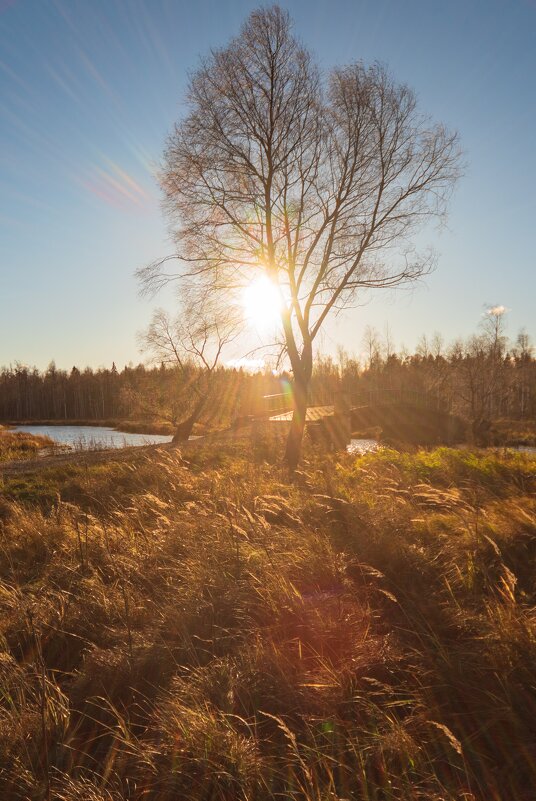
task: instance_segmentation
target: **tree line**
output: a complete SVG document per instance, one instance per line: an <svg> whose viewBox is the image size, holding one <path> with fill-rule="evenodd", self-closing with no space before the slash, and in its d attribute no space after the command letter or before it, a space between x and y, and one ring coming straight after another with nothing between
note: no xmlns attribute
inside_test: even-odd
<svg viewBox="0 0 536 801"><path fill-rule="evenodd" d="M375 329L367 328L364 340L364 361L357 360L341 350L337 359L318 357L312 381L313 388L330 383L332 387L352 394L369 395L374 399L381 391L410 392L425 394L436 400L438 406L465 419L475 426L499 419L536 420L536 362L533 345L528 334L523 329L513 342L504 333L504 312L500 306L486 310L478 334L446 344L440 335L422 336L414 353L405 350L395 351L389 331L383 338Z"/></svg>
<svg viewBox="0 0 536 801"><path fill-rule="evenodd" d="M415 351L395 350L389 331L383 336L370 327L366 330L359 358L341 348L336 357L319 355L315 360L308 402L313 405L333 402L335 394L341 391L367 398L367 392L374 404L378 392L414 392L427 394L444 408L476 425L483 421L504 418L519 420L536 420L536 361L530 337L522 330L513 342L507 338L504 329L504 313L495 309L487 310L478 334L446 345L440 336L422 337ZM0 370L0 417L3 421L40 420L107 420L166 421L174 428L190 416L198 404L196 387L203 386L205 401L199 420L203 425L219 428L231 425L251 415L260 415L266 408L264 396L283 394L289 389L292 376L284 372L275 374L270 368L254 373L218 365L208 376L208 368L198 361L187 360L179 365L162 363L157 366L127 366L119 371L113 364L111 368L60 370L52 362L44 372L18 364Z"/></svg>
<svg viewBox="0 0 536 801"><path fill-rule="evenodd" d="M259 411L263 396L279 392L285 380L285 375L274 375L271 370L252 374L244 370L218 366L212 373L207 387L206 368L192 361L181 365L161 363L157 366L126 366L119 371L113 363L112 368L58 369L53 361L44 372L21 364L0 368L0 419L4 422L37 421L113 421L126 420L156 422L166 422L175 427L190 414L197 399L197 387L202 383L207 394L207 401L203 410L203 420L207 424L220 428L231 424L238 418Z"/></svg>

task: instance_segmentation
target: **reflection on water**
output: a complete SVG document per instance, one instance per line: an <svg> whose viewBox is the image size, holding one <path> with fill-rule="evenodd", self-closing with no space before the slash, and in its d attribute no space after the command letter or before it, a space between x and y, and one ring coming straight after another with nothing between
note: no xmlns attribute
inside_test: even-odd
<svg viewBox="0 0 536 801"><path fill-rule="evenodd" d="M15 428L15 430L48 437L58 444L65 445L84 450L97 449L118 448L171 442L172 437L167 435L142 434L117 431L109 427L86 426L38 425L23 425Z"/></svg>
<svg viewBox="0 0 536 801"><path fill-rule="evenodd" d="M371 439L352 439L346 448L347 452L356 455L361 455L379 450L383 447L378 441ZM506 449L531 454L536 454L536 447L532 446L518 445L520 446L511 446Z"/></svg>
<svg viewBox="0 0 536 801"><path fill-rule="evenodd" d="M382 447L375 439L351 439L351 440L347 447L347 452L356 455L361 455L376 451Z"/></svg>

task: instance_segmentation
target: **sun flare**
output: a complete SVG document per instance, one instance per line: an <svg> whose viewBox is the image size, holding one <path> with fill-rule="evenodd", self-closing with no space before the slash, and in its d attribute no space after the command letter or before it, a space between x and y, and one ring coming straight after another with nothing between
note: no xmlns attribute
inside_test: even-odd
<svg viewBox="0 0 536 801"><path fill-rule="evenodd" d="M261 276L253 281L243 292L243 304L246 318L256 329L260 333L268 333L276 330L280 323L282 302L279 288L266 276Z"/></svg>

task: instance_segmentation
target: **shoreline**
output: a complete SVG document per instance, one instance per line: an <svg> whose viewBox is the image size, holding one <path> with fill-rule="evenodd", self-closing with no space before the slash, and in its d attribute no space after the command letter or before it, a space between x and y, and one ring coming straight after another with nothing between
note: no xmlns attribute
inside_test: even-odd
<svg viewBox="0 0 536 801"><path fill-rule="evenodd" d="M16 421L11 420L5 421L0 421L0 428L8 430L22 426L77 426L100 427L110 428L116 431L126 433L135 433L151 435L173 435L176 429L172 424L164 421L161 422L149 423L141 421L130 421L113 419L93 420L79 419L45 420L33 420L25 419Z"/></svg>
<svg viewBox="0 0 536 801"><path fill-rule="evenodd" d="M177 428L167 421L150 422L114 419L90 420L81 419L51 420L26 420L15 421L0 421L0 431L7 431L22 426L72 426L105 427L121 433L131 433L135 434L173 436ZM536 448L536 432L533 427L535 423L524 421L526 428L512 428L506 430L501 424L502 421L497 421L496 437L492 437L488 447L493 448ZM194 435L203 437L212 434L224 434L228 429L206 429L201 425L201 430L197 429ZM476 444L466 440L464 444L470 446ZM371 437L381 441L376 432L376 436ZM365 432L359 432L362 436ZM373 433L367 430L368 434ZM356 436L357 432L351 436Z"/></svg>

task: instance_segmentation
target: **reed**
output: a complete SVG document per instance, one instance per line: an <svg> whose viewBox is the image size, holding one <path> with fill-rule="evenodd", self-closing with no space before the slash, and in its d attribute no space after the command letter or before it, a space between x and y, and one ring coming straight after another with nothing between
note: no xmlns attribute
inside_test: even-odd
<svg viewBox="0 0 536 801"><path fill-rule="evenodd" d="M21 459L28 459L35 458L41 449L53 449L55 444L49 437L35 435L24 432L14 432L4 428L0 427L0 462Z"/></svg>
<svg viewBox="0 0 536 801"><path fill-rule="evenodd" d="M403 801L528 801L536 784L536 704L534 699L536 520L536 460L528 453L440 450L402 454L387 450L360 457L318 455L311 451L292 483L271 455L270 441L261 441L253 460L250 444L228 442L222 451L154 452L135 464L105 465L47 477L49 495L4 500L0 512L0 796L4 799L56 799L64 801L273 799Z"/></svg>

